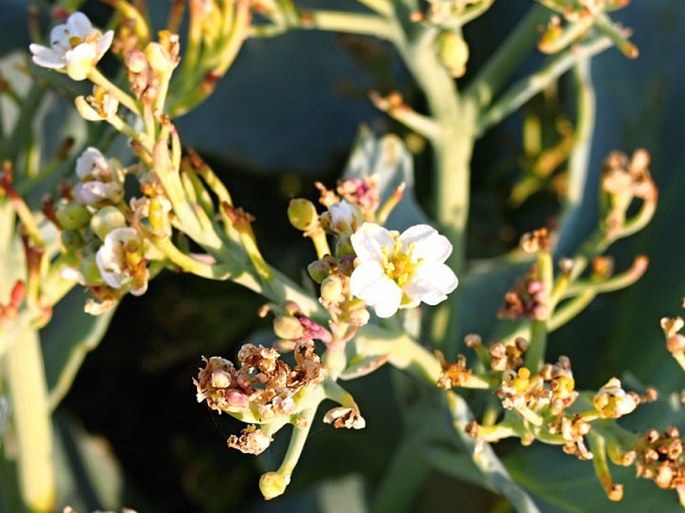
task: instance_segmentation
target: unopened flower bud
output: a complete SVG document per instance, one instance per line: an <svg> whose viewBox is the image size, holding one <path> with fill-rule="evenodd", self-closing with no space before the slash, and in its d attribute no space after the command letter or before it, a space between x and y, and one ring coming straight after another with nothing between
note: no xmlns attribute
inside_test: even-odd
<svg viewBox="0 0 685 513"><path fill-rule="evenodd" d="M304 333L304 329L297 318L283 315L275 317L273 323L273 330L277 337L286 340L296 340L301 338Z"/></svg>
<svg viewBox="0 0 685 513"><path fill-rule="evenodd" d="M312 229L318 224L318 216L316 208L312 202L305 199L298 198L290 201L288 209L288 216L291 224L297 229L303 231L307 231Z"/></svg>
<svg viewBox="0 0 685 513"><path fill-rule="evenodd" d="M632 412L638 406L638 401L633 395L628 393L621 388L621 382L616 378L611 378L598 392L593 399L593 407L605 418L610 418L615 419Z"/></svg>
<svg viewBox="0 0 685 513"><path fill-rule="evenodd" d="M126 55L125 60L125 64L129 71L133 73L142 73L146 69L147 65L147 61L144 53L138 50L133 50Z"/></svg>
<svg viewBox="0 0 685 513"><path fill-rule="evenodd" d="M56 209L55 214L61 225L66 230L75 230L88 224L92 215L85 206L70 202L63 202Z"/></svg>
<svg viewBox="0 0 685 513"><path fill-rule="evenodd" d="M469 49L467 44L461 35L451 31L445 31L440 36L438 41L439 49L438 56L441 62L453 77L457 78L463 76L466 71L466 66L469 56Z"/></svg>
<svg viewBox="0 0 685 513"><path fill-rule="evenodd" d="M343 291L344 289L343 282L340 276L336 274L333 274L325 277L321 284L321 298L332 303L337 303L343 299Z"/></svg>
<svg viewBox="0 0 685 513"><path fill-rule="evenodd" d="M308 273L311 278L317 283L322 283L325 278L330 274L331 270L330 263L326 260L318 260L309 264L307 268Z"/></svg>
<svg viewBox="0 0 685 513"><path fill-rule="evenodd" d="M87 121L100 121L104 118L85 100L87 99L83 96L77 96L74 100L75 107L81 116Z"/></svg>
<svg viewBox="0 0 685 513"><path fill-rule="evenodd" d="M62 243L67 250L74 250L80 248L84 245L84 240L82 236L78 230L63 230L61 234L61 239Z"/></svg>
<svg viewBox="0 0 685 513"><path fill-rule="evenodd" d="M259 487L261 492L266 500L269 500L282 495L290 482L291 476L288 474L283 474L276 472L269 472L262 475L259 482Z"/></svg>
<svg viewBox="0 0 685 513"><path fill-rule="evenodd" d="M90 222L90 226L93 231L103 242L105 238L113 229L122 228L126 226L126 220L122 212L114 206L108 206L101 209L94 214Z"/></svg>
<svg viewBox="0 0 685 513"><path fill-rule="evenodd" d="M145 49L145 55L151 68L156 72L162 74L166 74L172 71L174 66L167 51L158 43L150 42Z"/></svg>
<svg viewBox="0 0 685 513"><path fill-rule="evenodd" d="M104 281L97 265L95 254L89 254L80 263L79 269L87 285L94 286L98 286L104 284Z"/></svg>

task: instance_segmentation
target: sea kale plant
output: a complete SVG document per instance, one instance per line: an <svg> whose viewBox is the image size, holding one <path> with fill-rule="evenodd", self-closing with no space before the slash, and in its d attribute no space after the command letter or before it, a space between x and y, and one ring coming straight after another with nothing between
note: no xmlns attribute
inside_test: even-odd
<svg viewBox="0 0 685 513"><path fill-rule="evenodd" d="M574 378L575 362L548 347L548 337L582 313L598 296L631 286L646 273L649 255L633 254L630 263L606 253L617 242L647 228L657 209L659 196L646 149L630 148L608 154L598 170L589 167L596 104L590 69L593 58L608 49L636 59L638 50L614 16L629 0L530 0L529 11L487 59L472 68L469 56L475 52L463 29L489 12L495 0L357 0L342 10L328 10L325 0L307 8L297 0L178 0L164 5L165 21L145 1L106 0L112 15L101 29L71 2L50 9L51 28L43 35L39 9L29 15L32 43L0 82L3 104L0 188L0 359L1 500L0 511L44 513L71 509L55 475L52 414L72 382L85 354L102 336L118 303L127 295L144 296L160 272L184 273L210 280L230 280L263 296L264 307L254 314L272 320L271 336L245 342L235 355L196 355L200 370L188 379L188 394L197 396L197 422L208 421L204 408L239 419L244 427L216 447L259 456L281 438L290 440L278 464L264 471L257 486L266 500L279 497L299 478L297 465L313 427L322 422L335 429L362 430L376 421L374 411L363 411L368 375L389 370L412 379L375 381L414 397L413 404L398 402L410 436L369 498L370 511L406 511L412 507L399 489L417 489L432 468L487 489L503 498L498 511L539 512L547 507L531 494L525 464L502 463L514 438L524 446L547 444L580 461L606 495L606 503L623 500L624 486L611 475L622 465L663 490L665 505L685 504L684 444L677 426L655 424L647 431L635 431L623 418L658 400L658 392L628 375L603 374L597 390ZM241 190L229 190L206 159L185 143L174 119L196 108L216 90L248 38L272 38L299 30L331 31L387 43L412 80L413 96L393 90L368 91L368 97L398 135L361 127L339 181L311 184L319 199L292 198L286 213L291 225L309 241L306 268L292 276L268 261L254 229L260 221L241 207ZM511 205L520 206L541 190L551 188L558 199L547 223L529 228L508 252L486 261L470 262L467 237L474 145L489 130L532 100L538 100L559 87L569 113L551 130L530 114L525 120L526 173L511 188ZM660 322L667 341L652 350L670 354L685 369L684 319L670 316ZM485 309L492 312L488 330L475 333L470 316L474 288L508 289ZM587 195L596 197L599 207L594 229L578 241L574 223ZM67 101L50 131L42 109L59 99ZM597 172L598 190L587 186ZM415 181L423 186L420 208ZM51 325L69 326L56 334ZM42 355L50 346L54 359Z"/></svg>

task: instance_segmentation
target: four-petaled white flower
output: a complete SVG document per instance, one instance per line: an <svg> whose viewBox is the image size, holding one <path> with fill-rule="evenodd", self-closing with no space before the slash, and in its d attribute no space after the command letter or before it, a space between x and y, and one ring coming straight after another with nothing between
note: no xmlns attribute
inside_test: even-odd
<svg viewBox="0 0 685 513"><path fill-rule="evenodd" d="M88 147L76 161L76 173L82 182L75 186L74 192L77 203L94 207L101 207L108 204L117 204L123 199L123 179L121 171L115 163L108 161L105 157L97 148Z"/></svg>
<svg viewBox="0 0 685 513"><path fill-rule="evenodd" d="M435 305L443 301L458 285L457 277L449 267L444 263L453 249L447 238L441 235L433 228L424 224L416 225L399 234L372 223L365 223L351 237L351 242L357 257L357 265L351 276L350 285L352 294L362 299L375 309L376 315L383 318L391 317L401 308L416 307L421 301L430 305Z"/></svg>
<svg viewBox="0 0 685 513"><path fill-rule="evenodd" d="M136 230L130 227L115 228L106 235L103 245L96 252L96 264L105 283L112 288L119 289L130 285L131 294L138 296L146 293L149 274L144 257L144 242Z"/></svg>
<svg viewBox="0 0 685 513"><path fill-rule="evenodd" d="M53 28L50 35L50 47L37 44L30 45L34 63L43 67L65 72L74 80L78 81L86 79L91 70L103 56L111 45L114 33L111 29L104 34L94 28L86 15L80 12L74 12L67 20L65 24L58 25Z"/></svg>

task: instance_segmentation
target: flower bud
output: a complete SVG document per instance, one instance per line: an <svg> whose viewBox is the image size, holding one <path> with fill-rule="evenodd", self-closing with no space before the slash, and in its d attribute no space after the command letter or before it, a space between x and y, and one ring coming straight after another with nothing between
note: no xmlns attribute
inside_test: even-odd
<svg viewBox="0 0 685 513"><path fill-rule="evenodd" d="M593 405L603 418L617 419L624 415L631 413L638 406L638 400L631 394L622 389L620 380L616 378L611 378L597 393L593 399Z"/></svg>
<svg viewBox="0 0 685 513"><path fill-rule="evenodd" d="M323 260L317 260L309 264L307 268L308 273L313 280L317 283L322 283L323 280L330 274L331 270L330 261L321 259Z"/></svg>
<svg viewBox="0 0 685 513"><path fill-rule="evenodd" d="M275 317L273 323L273 330L277 337L286 340L293 340L300 339L304 333L304 329L297 318L284 315Z"/></svg>
<svg viewBox="0 0 685 513"><path fill-rule="evenodd" d="M466 71L466 66L469 56L469 50L468 46L461 35L451 31L445 31L440 36L438 41L439 49L438 56L441 62L453 77L458 78L464 75Z"/></svg>
<svg viewBox="0 0 685 513"><path fill-rule="evenodd" d="M74 101L75 106L80 115L87 121L102 121L103 117L87 102L85 96L77 96Z"/></svg>
<svg viewBox="0 0 685 513"><path fill-rule="evenodd" d="M289 474L283 474L276 472L269 472L262 475L259 482L259 487L261 492L266 500L270 500L283 494L290 481L291 477Z"/></svg>
<svg viewBox="0 0 685 513"><path fill-rule="evenodd" d="M312 202L305 199L298 198L290 201L288 209L288 216L291 224L297 229L303 231L307 231L315 228L318 222L318 216L316 208Z"/></svg>
<svg viewBox="0 0 685 513"><path fill-rule="evenodd" d="M61 234L61 239L62 243L67 250L75 250L83 247L85 242L83 238L78 230L63 230Z"/></svg>
<svg viewBox="0 0 685 513"><path fill-rule="evenodd" d="M95 254L89 254L80 263L79 269L87 285L94 286L104 285L104 281L97 265L96 261Z"/></svg>
<svg viewBox="0 0 685 513"><path fill-rule="evenodd" d="M126 220L122 212L114 206L108 206L101 209L94 214L90 222L90 226L93 231L103 242L105 238L113 229L122 228L126 226Z"/></svg>
<svg viewBox="0 0 685 513"><path fill-rule="evenodd" d="M56 209L55 214L61 225L66 230L74 230L86 226L91 219L91 214L85 206L69 202L63 202Z"/></svg>
<svg viewBox="0 0 685 513"><path fill-rule="evenodd" d="M125 60L125 65L131 73L142 73L146 69L147 65L147 61L144 53L138 50L133 50L126 55Z"/></svg>
<svg viewBox="0 0 685 513"><path fill-rule="evenodd" d="M343 293L344 287L343 282L340 276L336 274L333 274L326 277L321 283L321 298L332 303L339 303L343 298Z"/></svg>
<svg viewBox="0 0 685 513"><path fill-rule="evenodd" d="M145 55L151 68L156 72L163 74L170 73L173 69L173 64L167 51L158 43L150 42L145 49Z"/></svg>

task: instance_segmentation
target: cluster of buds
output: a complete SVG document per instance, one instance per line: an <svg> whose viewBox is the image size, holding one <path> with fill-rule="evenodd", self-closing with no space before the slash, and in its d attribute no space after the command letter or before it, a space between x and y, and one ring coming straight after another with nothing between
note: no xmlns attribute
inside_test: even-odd
<svg viewBox="0 0 685 513"><path fill-rule="evenodd" d="M649 430L639 441L635 449L635 463L637 477L653 480L656 485L663 489L678 490L680 494L685 488L685 457L683 451L683 442L679 430L675 427L668 427L662 434L654 429Z"/></svg>
<svg viewBox="0 0 685 513"><path fill-rule="evenodd" d="M76 174L80 180L74 187L63 187L60 199L55 206L48 200L44 205L45 214L62 230L61 237L65 252L76 264L66 268L62 275L74 279L91 290L99 302L88 302L87 311L94 314L101 313L111 307L126 291L138 296L146 292L149 276L148 262L156 256L153 248L145 237L146 228L141 220L150 215L151 205L162 201L164 212L168 213L170 206L163 196L153 197L132 198L128 206L124 201L123 182L127 171L114 159L108 159L96 148L88 147L76 161Z"/></svg>
<svg viewBox="0 0 685 513"><path fill-rule="evenodd" d="M498 312L498 317L514 320L522 319L535 320L544 320L550 315L549 297L550 291L546 289L551 285L545 281L545 273L541 270L551 258L550 253L552 245L552 236L546 228L541 228L523 235L520 242L520 247L525 253L537 255L538 259L537 263L533 264L523 280L505 294L504 301Z"/></svg>
<svg viewBox="0 0 685 513"><path fill-rule="evenodd" d="M549 291L546 290L545 283L538 276L537 268L533 266L522 282L518 284L512 289L505 294L504 301L497 314L499 318L515 320L519 319L538 320L542 320L547 318L549 314L548 301Z"/></svg>
<svg viewBox="0 0 685 513"><path fill-rule="evenodd" d="M517 410L524 418L535 419L534 423L540 423L536 415L548 416L557 416L564 412L578 398L578 393L575 389L575 383L568 358L561 356L556 364L545 364L538 373L533 375L527 367L521 367L516 370L510 369L503 370L501 383L496 390L496 394L501 401L504 408L510 410ZM535 415L529 415L533 411Z"/></svg>
<svg viewBox="0 0 685 513"><path fill-rule="evenodd" d="M604 230L608 239L613 240L635 232L650 220L656 207L658 192L649 172L650 157L646 150L641 149L635 151L631 159L621 152L613 152L605 160L602 167L601 188L601 201L603 212ZM628 210L635 199L642 201L642 206L639 212L632 217L628 219Z"/></svg>
<svg viewBox="0 0 685 513"><path fill-rule="evenodd" d="M476 373L468 367L465 357L459 356L456 362L448 363L438 354L443 370L437 385L442 388L454 387L491 388L501 402L503 408L516 416L505 415L500 424L470 422L465 430L469 435L480 440L493 442L509 436L518 436L523 444L530 444L536 439L562 446L565 453L577 456L581 460L592 459L593 455L586 445L585 436L591 431L592 421L603 419L617 419L632 412L640 403L652 401L657 397L654 389L648 389L643 396L624 390L618 378L611 378L592 398L592 410L578 411L577 404L580 393L576 390L570 360L562 355L555 364L545 363L536 374L524 365L524 357L528 344L523 338L518 338L508 343L497 341L484 348L480 337L470 334L464 343L477 354L482 371Z"/></svg>
<svg viewBox="0 0 685 513"><path fill-rule="evenodd" d="M154 104L160 96L166 94L166 89L172 73L180 61L179 50L179 36L164 29L158 33L159 42L148 42L143 49L135 46L121 50L127 72L127 76L131 91L145 104Z"/></svg>
<svg viewBox="0 0 685 513"><path fill-rule="evenodd" d="M220 357L204 359L205 364L194 381L197 389L198 402L204 401L211 410L227 413L250 425L242 431L240 436L230 436L227 444L246 453L259 454L269 446L272 434L286 423L297 423L298 415L303 409L312 407L322 400L320 385L329 377L327 370L314 350L314 343L310 342L296 346L294 353L296 365L292 367L282 360L277 350L259 345L244 344L237 356L239 367L235 367L232 362Z"/></svg>

